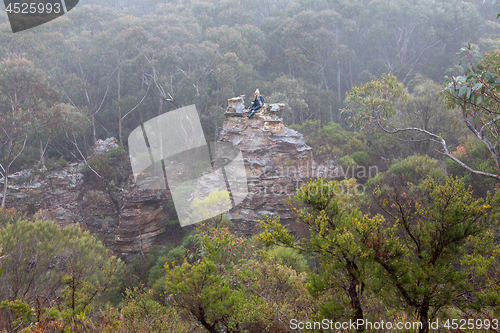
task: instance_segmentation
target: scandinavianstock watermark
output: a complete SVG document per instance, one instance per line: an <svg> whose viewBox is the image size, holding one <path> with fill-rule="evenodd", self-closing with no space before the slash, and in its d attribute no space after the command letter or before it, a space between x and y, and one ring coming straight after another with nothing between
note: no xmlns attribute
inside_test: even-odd
<svg viewBox="0 0 500 333"><path fill-rule="evenodd" d="M263 196L273 196L277 195L292 196L302 189L307 191L309 195L348 195L361 194L365 193L365 186L364 182L343 182L331 182L331 180L339 180L347 178L355 178L359 181L366 180L377 176L379 172L378 166L349 166L345 167L338 165L325 165L307 162L303 165L299 166L281 166L273 168L267 165L264 169L264 179L275 179L284 178L291 179L291 182L277 182L267 185L266 183L261 189ZM323 179L323 183L320 187L317 183L308 182L312 179Z"/></svg>
<svg viewBox="0 0 500 333"><path fill-rule="evenodd" d="M328 319L324 319L320 321L302 321L295 319L291 319L289 323L291 330L315 330L319 329L324 330L351 331L357 331L360 329L368 331L375 330L384 332L389 331L396 331L407 330L416 331L423 329L423 323L419 321L386 321L382 320L376 321L372 321L365 319L361 319L345 321L336 321ZM432 330L438 330L443 328L447 330L487 330L491 329L496 330L500 328L500 321L497 319L476 318L446 319L441 319L428 320L428 327Z"/></svg>
<svg viewBox="0 0 500 333"><path fill-rule="evenodd" d="M154 190L169 189L181 226L197 223L227 212L242 202L249 195L249 181L242 151L231 143L225 142L207 143L195 105L190 105L161 115L145 122L132 131L128 139L129 151L132 169L137 186L143 189ZM308 161L300 163L290 161L281 167L271 163L258 170L259 185L252 185L252 192L261 191L264 198L275 196L293 196L307 184L306 189L310 195L319 195L332 194L339 195L364 193L365 189L363 183L351 182L327 182L331 180L349 178L363 179L375 177L378 173L378 167L343 167L336 165L323 165ZM310 179L326 179L327 184L309 183ZM198 209L194 203L198 202Z"/></svg>
<svg viewBox="0 0 500 333"><path fill-rule="evenodd" d="M422 328L422 323L417 321L413 322L407 321L408 322L396 321L396 322L380 320L381 321L372 321L363 319L344 321L336 321L328 319L324 319L320 321L300 321L296 319L290 319L290 330L312 330L316 329L329 330L357 331L358 329L369 330L404 330L402 329L411 330L418 330ZM440 327L438 321L428 323L432 329Z"/></svg>
<svg viewBox="0 0 500 333"><path fill-rule="evenodd" d="M197 223L227 212L245 199L248 194L248 185L246 171L242 153L238 148L229 143L207 143L195 105L190 105L161 115L147 121L132 131L128 139L130 159L133 172L136 183L141 189L158 190L169 189L181 226ZM203 207L197 210L192 208L191 198L194 197L201 201L206 201L208 207ZM197 185L210 183L208 191L197 191ZM216 199L210 196L215 193L224 193ZM204 172L211 170L208 174Z"/></svg>

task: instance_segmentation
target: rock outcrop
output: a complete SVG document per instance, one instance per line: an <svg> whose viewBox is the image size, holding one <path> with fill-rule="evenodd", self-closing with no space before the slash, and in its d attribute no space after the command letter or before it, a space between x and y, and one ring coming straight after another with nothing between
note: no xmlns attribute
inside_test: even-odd
<svg viewBox="0 0 500 333"><path fill-rule="evenodd" d="M286 127L280 117L285 104L266 104L261 112L256 112L250 119L248 110L244 108L244 96L239 96L228 100L228 106L220 135L220 141L230 143L241 150L244 160L248 184L248 195L246 199L226 214L232 221L236 232L245 236L249 236L259 231L257 220L263 220L267 217L274 218L279 216L281 221L293 232L300 233L305 230L299 230L300 226L294 223L294 216L287 203L288 198L296 193L297 188L304 182L313 177L314 162L311 148L307 146L301 133ZM198 187L207 187L211 182L202 180Z"/></svg>
<svg viewBox="0 0 500 333"><path fill-rule="evenodd" d="M98 141L92 150L93 157L87 160L98 164L93 167L115 174L104 181L99 178L83 163L68 164L51 172L23 171L9 176L7 207L15 207L31 215L51 219L63 227L79 223L101 238L114 252L126 260L151 250L155 245L179 240L186 230L179 225L170 192L166 190L148 190L135 183L128 156L116 143L114 138ZM287 203L288 197L293 196L301 183L313 177L314 165L312 150L306 145L302 134L285 126L280 117L284 104L269 104L251 118L247 118L248 112L244 107L244 95L230 100L220 135L220 143L228 143L242 151L249 193L244 200L226 214L233 222L235 232L248 237L258 231L257 220L280 216L282 223L286 224L293 232L302 233L296 223ZM208 171L198 182L195 193L210 193L214 184ZM167 169L175 166L167 165Z"/></svg>
<svg viewBox="0 0 500 333"><path fill-rule="evenodd" d="M114 171L118 170L125 175L122 184L115 184L114 192L120 206L119 213L110 197L104 183L100 182L83 163L73 163L53 171L23 171L9 176L9 186L6 204L7 208L15 207L29 215L52 220L62 227L78 223L98 236L104 243L125 260L151 250L155 245L179 239L183 232L182 228L177 224L168 222L177 220L175 212L168 204L171 200L169 191L151 190L144 190L138 187L129 176L131 172L128 157L123 150L116 151L115 140L111 138L99 142L93 152L97 156L104 156L110 163Z"/></svg>
<svg viewBox="0 0 500 333"><path fill-rule="evenodd" d="M91 153L93 155L101 156L104 155L108 154L111 150L118 148L119 148L117 141L114 137L111 137L104 140L97 140L97 141L92 148Z"/></svg>

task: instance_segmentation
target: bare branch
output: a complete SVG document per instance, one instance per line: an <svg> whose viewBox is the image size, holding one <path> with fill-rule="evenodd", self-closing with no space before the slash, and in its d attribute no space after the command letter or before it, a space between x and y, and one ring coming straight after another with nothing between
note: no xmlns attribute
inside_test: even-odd
<svg viewBox="0 0 500 333"><path fill-rule="evenodd" d="M490 153L495 160L497 166L500 166L500 156L496 150L496 144L494 145L491 143L489 139L485 136L484 131L486 127L489 123L494 124L496 123L496 121L500 120L500 116L497 117L488 123L488 124L484 125L482 127L479 131L476 128L473 124L471 124L470 120L466 113L465 108L465 106L462 106L463 116L465 120L465 122L468 128L475 134L478 139L484 143L490 152Z"/></svg>
<svg viewBox="0 0 500 333"><path fill-rule="evenodd" d="M151 59L148 58L143 52L139 50L140 53L144 56L151 66L152 70L153 70L153 74L145 74L153 78L154 83L159 93L161 98L166 101L169 102L173 103L173 105L177 108L179 107L178 106L175 102L173 97L170 93L170 92L165 92L164 88L158 83L157 78L157 72ZM180 70L187 76L189 77L183 70L178 67L176 67ZM168 97L167 98L167 93L168 93ZM148 88L149 90L149 85Z"/></svg>
<svg viewBox="0 0 500 333"><path fill-rule="evenodd" d="M25 147L28 137L29 136L25 135L25 140L24 138L23 146L19 152L11 161L8 166L9 169L15 161L21 154L24 151Z"/></svg>
<svg viewBox="0 0 500 333"><path fill-rule="evenodd" d="M77 143L75 134L73 132L73 136L74 140L71 140L67 133L65 131L65 134L69 141L75 146L83 160L86 166L97 176L101 179L104 179L96 170L89 165L86 158L81 151Z"/></svg>
<svg viewBox="0 0 500 333"><path fill-rule="evenodd" d="M121 119L122 120L131 113L141 104L142 104L142 103L147 96L149 91L150 85L152 84L148 84L146 93L145 94L143 97L136 106L132 108L129 112L124 115Z"/></svg>
<svg viewBox="0 0 500 333"><path fill-rule="evenodd" d="M441 143L433 139L404 139L396 137L393 137L389 135L385 134L384 134L385 136L390 137L396 140L398 140L404 142L429 142Z"/></svg>
<svg viewBox="0 0 500 333"><path fill-rule="evenodd" d="M412 127L399 129L397 127L394 131L390 131L385 128L378 122L377 123L380 128L387 133L392 134L409 131L416 131L430 136L435 139L427 139L427 141L431 141L442 145L444 152L437 150L436 151L441 154L451 159L469 171L476 174L493 178L500 180L500 175L496 174L489 173L473 169L461 161L450 153L446 141L441 136L419 128ZM404 141L406 140L393 137L394 139L398 139Z"/></svg>
<svg viewBox="0 0 500 333"><path fill-rule="evenodd" d="M455 157L449 153L443 153L437 150L436 151L441 154L442 154L451 159L469 171L476 174L485 176L493 178L500 180L500 175L496 174L493 174L476 170L473 169Z"/></svg>
<svg viewBox="0 0 500 333"><path fill-rule="evenodd" d="M478 108L480 108L484 110L489 113L496 114L500 114L499 112L496 112L489 109L481 105L475 103L469 100L467 100L461 97L457 97L452 94L448 92L452 97L457 99L461 101L462 102L468 103Z"/></svg>
<svg viewBox="0 0 500 333"><path fill-rule="evenodd" d="M423 129L414 127L402 128L402 129L394 127L394 126L392 123L391 126L396 129L392 131L388 130L381 125L379 121L377 123L381 129L385 132L389 134L395 134L400 132L409 131L416 131L424 133L428 135L437 139L439 139L442 137L440 136Z"/></svg>
<svg viewBox="0 0 500 333"><path fill-rule="evenodd" d="M487 123L483 125L479 132L483 137L484 135L485 128L486 128L494 124L498 121L500 120L500 115L498 116L492 120Z"/></svg>
<svg viewBox="0 0 500 333"><path fill-rule="evenodd" d="M110 83L111 80L109 80L106 90L106 91L100 104L98 108L94 111L94 115L98 115L97 114L101 109L105 100L109 89Z"/></svg>

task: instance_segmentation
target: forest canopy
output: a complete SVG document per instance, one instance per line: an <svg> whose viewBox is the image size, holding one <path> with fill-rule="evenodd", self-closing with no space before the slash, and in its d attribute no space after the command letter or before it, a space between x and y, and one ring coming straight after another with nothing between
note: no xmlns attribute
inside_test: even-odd
<svg viewBox="0 0 500 333"><path fill-rule="evenodd" d="M414 322L421 326L406 331L428 333L433 321L440 320L442 329L457 330L464 319L468 329L500 330L500 219L500 152L500 24L497 0L222 0L80 0L80 4L62 17L32 29L12 34L6 13L0 14L0 299L0 331L23 332L293 332L293 323L367 321ZM217 141L229 98L245 94L248 102L257 87L267 103L284 102L283 124L303 134L317 163L354 171L343 179L311 178L290 195L287 205L301 231L291 232L276 213L258 222L259 232L245 237L236 233L228 217L221 215L179 232L178 221L167 213L172 202L161 202L157 218L168 231L171 242L143 252L143 224L139 225L141 253L124 263L104 245L112 235L103 231L109 225L120 225L124 191L131 179L127 142L128 135L146 121L184 106L195 104L207 141ZM9 174L29 170L34 184L48 173L78 162L88 186L73 204L91 212L96 235L78 225L61 228L37 210L47 194L35 186L21 195L23 203L7 208L6 198L11 188ZM93 155L93 146L99 139L116 138L117 147L103 155ZM196 200L194 207L203 213L226 193L214 192L207 201ZM356 167L369 167L377 171L370 179L353 174ZM138 200L127 208L140 212ZM93 210L96 206L109 208L107 213ZM338 187L349 190L338 194L330 190ZM366 331L363 325L350 331ZM308 331L338 331L332 328ZM50 200L59 198L55 190Z"/></svg>
<svg viewBox="0 0 500 333"><path fill-rule="evenodd" d="M334 121L345 125L340 113L346 93L356 86L380 77L384 73L395 75L400 82L411 87L422 76L441 84L445 75L461 75L465 71L456 52L470 41L479 46L483 53L498 48L497 36L500 27L493 14L491 3L456 0L446 2L417 0L405 1L235 1L209 2L173 1L165 3L145 0L140 2L114 1L94 3L88 0L66 15L48 24L17 34L10 33L6 15L2 16L0 58L6 61L29 60L60 97L57 102L72 108L86 119L83 126L73 126L88 147L99 138L114 136L124 145L131 130L146 120L183 105L196 104L207 136L215 138L228 98L242 94L250 96L257 85L269 102L284 102L288 106L284 116L286 124L301 124L307 120ZM71 156L63 149L65 134L60 132L50 140L29 138L26 154L39 150L40 142L48 147L45 154ZM2 85L9 86L12 82L6 81Z"/></svg>

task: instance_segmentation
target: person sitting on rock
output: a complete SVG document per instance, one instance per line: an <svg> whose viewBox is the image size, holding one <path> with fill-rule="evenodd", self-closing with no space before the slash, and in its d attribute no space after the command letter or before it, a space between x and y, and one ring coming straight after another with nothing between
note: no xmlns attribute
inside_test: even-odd
<svg viewBox="0 0 500 333"><path fill-rule="evenodd" d="M249 109L250 113L251 112L248 116L248 118L250 118L254 115L255 111L259 110L260 108L264 106L264 99L260 94L259 88L258 90L257 88L254 94L254 100L253 100Z"/></svg>

